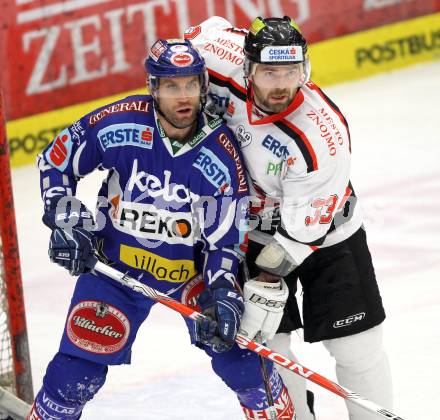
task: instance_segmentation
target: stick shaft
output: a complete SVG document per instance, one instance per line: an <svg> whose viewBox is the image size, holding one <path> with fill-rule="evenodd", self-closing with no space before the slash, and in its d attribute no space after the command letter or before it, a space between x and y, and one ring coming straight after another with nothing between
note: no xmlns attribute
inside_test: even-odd
<svg viewBox="0 0 440 420"><path fill-rule="evenodd" d="M373 412L386 419L391 420L404 420L403 418L347 389L281 354L276 352L265 346L238 333L236 339L236 343L275 363L307 379L341 397L363 408L368 411ZM203 314L162 293L119 271L97 260L89 265L93 269L113 279L137 292L158 302L195 321L202 320L206 318Z"/></svg>
<svg viewBox="0 0 440 420"><path fill-rule="evenodd" d="M270 379L268 373L266 362L266 359L260 355L259 354L259 358L262 374L268 405L268 409L270 416L270 420L277 420L277 412L274 403L272 391L270 385Z"/></svg>
<svg viewBox="0 0 440 420"><path fill-rule="evenodd" d="M277 412L274 403L273 394L271 389L270 380L266 363L266 359L259 354L259 359L261 371L267 399L268 405L268 409L270 417L270 420L277 420ZM256 339L261 343L261 332L257 334Z"/></svg>

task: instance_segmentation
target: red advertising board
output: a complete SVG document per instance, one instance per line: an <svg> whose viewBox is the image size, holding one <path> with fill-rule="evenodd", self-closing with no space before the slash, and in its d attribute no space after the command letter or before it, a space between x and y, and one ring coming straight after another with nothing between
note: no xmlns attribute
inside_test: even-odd
<svg viewBox="0 0 440 420"><path fill-rule="evenodd" d="M309 41L314 42L405 19L440 11L440 0L334 0L330 2L324 0L101 0L2 0L0 4L2 9L0 35L1 82L5 97L8 120L30 115L140 87L144 84L145 75L142 63L148 48L158 37L168 38L180 36L186 27L196 24L213 15L223 16L236 26L246 27L255 16L278 16L286 14L296 19Z"/></svg>

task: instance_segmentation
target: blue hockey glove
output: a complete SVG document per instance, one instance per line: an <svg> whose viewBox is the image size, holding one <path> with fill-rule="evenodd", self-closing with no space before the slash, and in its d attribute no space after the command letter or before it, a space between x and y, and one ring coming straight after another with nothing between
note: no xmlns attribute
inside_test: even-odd
<svg viewBox="0 0 440 420"><path fill-rule="evenodd" d="M95 238L93 234L82 228L74 228L66 230L64 229L57 228L52 231L49 244L49 254L50 260L67 269L71 275L77 276L89 270L86 265L87 261L94 255L95 245Z"/></svg>
<svg viewBox="0 0 440 420"><path fill-rule="evenodd" d="M79 200L74 197L63 197L46 205L43 217L43 222L52 229L49 245L49 256L52 261L64 267L73 275L78 275L89 270L86 266L87 260L94 255L94 251L96 247L96 240L92 232L94 225L92 214Z"/></svg>
<svg viewBox="0 0 440 420"><path fill-rule="evenodd" d="M239 329L242 315L244 310L244 305L242 296L233 289L220 288L212 290L209 289L202 292L198 298L198 303L202 309L202 313L208 317L208 319L195 323L197 341L212 347L215 352L222 352L230 350L234 344L236 335Z"/></svg>

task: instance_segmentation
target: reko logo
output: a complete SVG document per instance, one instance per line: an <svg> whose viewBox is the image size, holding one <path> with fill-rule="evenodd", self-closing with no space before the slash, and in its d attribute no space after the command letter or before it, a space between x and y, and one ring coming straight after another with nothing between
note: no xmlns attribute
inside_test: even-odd
<svg viewBox="0 0 440 420"><path fill-rule="evenodd" d="M135 208L121 207L120 218L116 227L118 230L125 231L130 234L155 240L161 240L170 243L184 243L188 244L192 243L192 239L193 229L189 213L179 212L169 212L165 210L155 208L153 205L140 205Z"/></svg>

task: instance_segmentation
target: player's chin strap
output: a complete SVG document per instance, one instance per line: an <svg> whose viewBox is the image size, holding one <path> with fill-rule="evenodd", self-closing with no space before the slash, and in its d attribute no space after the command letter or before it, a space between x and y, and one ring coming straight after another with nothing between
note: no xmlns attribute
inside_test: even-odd
<svg viewBox="0 0 440 420"><path fill-rule="evenodd" d="M347 389L279 353L275 352L269 348L238 333L234 341L241 346L307 379L337 395L366 410L375 413L381 417L390 420L403 420L403 418ZM94 257L86 263L90 269L103 274L134 291L152 299L195 321L199 321L205 319L204 315L197 311L139 281L125 273L122 272L99 261Z"/></svg>

